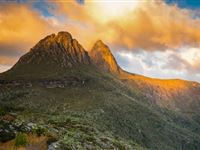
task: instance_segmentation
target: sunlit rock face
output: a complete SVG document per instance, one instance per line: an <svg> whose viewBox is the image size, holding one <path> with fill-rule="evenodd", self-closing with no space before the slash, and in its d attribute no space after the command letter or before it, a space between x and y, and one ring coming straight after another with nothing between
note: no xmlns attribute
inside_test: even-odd
<svg viewBox="0 0 200 150"><path fill-rule="evenodd" d="M67 32L60 32L56 35L57 34L52 34L39 41L27 54L20 58L19 62L15 66L22 64L56 64L57 66L64 67L69 67L76 66L82 64L90 64L90 59L88 54L84 49L78 42L77 40L72 38L71 34Z"/></svg>
<svg viewBox="0 0 200 150"><path fill-rule="evenodd" d="M118 73L120 72L120 68L117 63L108 46L104 44L101 40L100 40L96 42L93 47L91 51L90 52L90 56L95 65L102 70L113 73Z"/></svg>

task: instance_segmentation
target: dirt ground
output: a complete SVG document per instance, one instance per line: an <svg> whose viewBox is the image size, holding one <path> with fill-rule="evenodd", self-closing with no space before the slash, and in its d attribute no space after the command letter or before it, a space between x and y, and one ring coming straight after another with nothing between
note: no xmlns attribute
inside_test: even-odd
<svg viewBox="0 0 200 150"><path fill-rule="evenodd" d="M44 136L41 136L39 137L35 135L30 134L27 136L28 142L29 144L27 146L23 147L18 147L18 149L15 145L15 140L12 140L4 143L0 143L0 150L46 150L48 149L47 144L47 142L46 144L48 138Z"/></svg>

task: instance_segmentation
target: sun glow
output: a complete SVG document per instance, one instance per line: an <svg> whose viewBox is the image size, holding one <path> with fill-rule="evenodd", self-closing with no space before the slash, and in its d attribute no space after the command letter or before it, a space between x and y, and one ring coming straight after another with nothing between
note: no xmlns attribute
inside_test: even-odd
<svg viewBox="0 0 200 150"><path fill-rule="evenodd" d="M108 0L104 0L102 1L94 1L93 3L95 7L93 7L93 13L92 15L97 18L98 18L100 22L106 22L110 20L116 19L123 16L132 11L137 7L139 6L139 0L124 0L114 1Z"/></svg>

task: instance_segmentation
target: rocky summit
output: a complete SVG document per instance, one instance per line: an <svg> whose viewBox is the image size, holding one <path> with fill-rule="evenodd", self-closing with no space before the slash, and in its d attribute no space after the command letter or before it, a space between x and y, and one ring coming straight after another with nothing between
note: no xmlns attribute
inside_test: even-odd
<svg viewBox="0 0 200 150"><path fill-rule="evenodd" d="M59 67L66 68L68 68L82 64L90 64L90 59L87 52L84 49L78 42L77 40L72 38L71 34L67 32L60 32L56 35L57 34L52 34L46 37L37 43L27 54L20 58L17 64L15 65L16 67L23 64L42 64L51 65L53 64Z"/></svg>

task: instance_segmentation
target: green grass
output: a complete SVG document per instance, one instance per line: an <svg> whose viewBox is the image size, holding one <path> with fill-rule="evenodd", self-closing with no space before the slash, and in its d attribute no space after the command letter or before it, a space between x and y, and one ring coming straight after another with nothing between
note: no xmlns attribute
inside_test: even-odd
<svg viewBox="0 0 200 150"><path fill-rule="evenodd" d="M17 147L26 146L28 144L27 135L24 133L19 133L16 135L15 142L15 146Z"/></svg>

